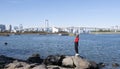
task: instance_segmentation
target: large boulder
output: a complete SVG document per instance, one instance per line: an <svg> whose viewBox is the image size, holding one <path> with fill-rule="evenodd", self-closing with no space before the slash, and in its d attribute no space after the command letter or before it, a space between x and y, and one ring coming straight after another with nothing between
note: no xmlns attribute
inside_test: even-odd
<svg viewBox="0 0 120 69"><path fill-rule="evenodd" d="M27 66L30 65L25 62L20 62L16 60L12 63L10 63L5 66L5 69L25 69L23 68ZM24 68L27 69L29 68Z"/></svg>
<svg viewBox="0 0 120 69"><path fill-rule="evenodd" d="M50 55L45 59L44 64L49 65L57 65L61 66L62 65L62 61L64 57L64 55Z"/></svg>
<svg viewBox="0 0 120 69"><path fill-rule="evenodd" d="M9 63L15 61L13 60L17 60L11 57L9 57L2 55L0 55L0 64L3 63L4 64L5 63Z"/></svg>
<svg viewBox="0 0 120 69"><path fill-rule="evenodd" d="M42 63L43 61L43 59L41 59L39 54L34 54L28 58L27 61L27 62L34 63Z"/></svg>
<svg viewBox="0 0 120 69"><path fill-rule="evenodd" d="M99 69L98 64L97 63L93 61L89 61L79 56L66 56L63 60L62 62L62 66L71 68L72 67L76 69Z"/></svg>
<svg viewBox="0 0 120 69"><path fill-rule="evenodd" d="M6 65L4 69L47 69L47 66L43 64L40 65L36 63L30 64L29 64L25 62L21 62L16 60L17 61L12 62L14 63L8 63L10 64Z"/></svg>
<svg viewBox="0 0 120 69"><path fill-rule="evenodd" d="M82 57L74 56L67 56L63 59L62 64L62 66L69 67L74 67L72 68L76 67L77 69L81 69L79 68L84 69L89 68L90 64L87 60L80 58Z"/></svg>
<svg viewBox="0 0 120 69"><path fill-rule="evenodd" d="M62 66L67 67L75 67L73 59L71 56L67 56L63 59L62 64Z"/></svg>
<svg viewBox="0 0 120 69"><path fill-rule="evenodd" d="M76 56L71 57L73 58L74 63L76 67L79 67L85 69L89 68L90 64L86 59L84 59L80 58L82 57Z"/></svg>
<svg viewBox="0 0 120 69"><path fill-rule="evenodd" d="M20 59L15 59L11 57L3 56L5 55L0 55L0 69L4 68L5 65L11 63L15 60L19 60Z"/></svg>

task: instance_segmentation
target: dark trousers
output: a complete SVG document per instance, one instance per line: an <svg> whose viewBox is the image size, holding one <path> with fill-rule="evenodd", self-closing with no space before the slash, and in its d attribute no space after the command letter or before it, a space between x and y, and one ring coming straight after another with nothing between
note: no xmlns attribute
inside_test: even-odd
<svg viewBox="0 0 120 69"><path fill-rule="evenodd" d="M78 42L75 42L75 52L78 53Z"/></svg>

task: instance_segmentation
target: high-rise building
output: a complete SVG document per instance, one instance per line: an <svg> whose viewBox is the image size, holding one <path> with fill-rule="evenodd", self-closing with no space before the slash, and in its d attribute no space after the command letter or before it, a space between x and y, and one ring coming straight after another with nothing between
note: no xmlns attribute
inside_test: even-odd
<svg viewBox="0 0 120 69"><path fill-rule="evenodd" d="M1 24L0 25L0 32L4 32L6 29L5 25Z"/></svg>
<svg viewBox="0 0 120 69"><path fill-rule="evenodd" d="M13 31L12 30L12 25L9 25L9 32Z"/></svg>
<svg viewBox="0 0 120 69"><path fill-rule="evenodd" d="M22 31L23 29L23 25L21 23L19 26L19 30Z"/></svg>
<svg viewBox="0 0 120 69"><path fill-rule="evenodd" d="M45 23L45 31L48 32L49 32L49 22L46 18Z"/></svg>
<svg viewBox="0 0 120 69"><path fill-rule="evenodd" d="M49 22L46 18L45 23L45 27L48 28L49 26Z"/></svg>

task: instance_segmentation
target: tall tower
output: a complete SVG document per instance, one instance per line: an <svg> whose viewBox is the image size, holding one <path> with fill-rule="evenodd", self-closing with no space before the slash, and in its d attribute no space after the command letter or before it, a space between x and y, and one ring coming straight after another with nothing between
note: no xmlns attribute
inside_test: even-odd
<svg viewBox="0 0 120 69"><path fill-rule="evenodd" d="M12 30L12 25L9 25L9 32L13 31Z"/></svg>
<svg viewBox="0 0 120 69"><path fill-rule="evenodd" d="M49 22L46 18L45 23L45 28L48 33L49 30Z"/></svg>
<svg viewBox="0 0 120 69"><path fill-rule="evenodd" d="M45 21L45 27L48 28L49 27L49 23L47 19Z"/></svg>

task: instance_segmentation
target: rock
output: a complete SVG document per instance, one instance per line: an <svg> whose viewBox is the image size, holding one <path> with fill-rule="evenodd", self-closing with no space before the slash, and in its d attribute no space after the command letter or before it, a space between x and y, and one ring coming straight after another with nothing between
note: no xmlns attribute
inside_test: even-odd
<svg viewBox="0 0 120 69"><path fill-rule="evenodd" d="M102 68L106 66L105 63L101 62L98 64L99 68Z"/></svg>
<svg viewBox="0 0 120 69"><path fill-rule="evenodd" d="M72 57L68 56L67 57L63 59L62 64L62 66L69 67L75 67Z"/></svg>
<svg viewBox="0 0 120 69"><path fill-rule="evenodd" d="M29 64L25 66L24 65L23 69L32 69Z"/></svg>
<svg viewBox="0 0 120 69"><path fill-rule="evenodd" d="M47 68L50 69L67 69L56 65L48 65Z"/></svg>
<svg viewBox="0 0 120 69"><path fill-rule="evenodd" d="M24 66L20 63L19 63L17 64L16 64L15 68L19 68Z"/></svg>
<svg viewBox="0 0 120 69"><path fill-rule="evenodd" d="M79 56L67 56L66 58L63 59L62 64L63 66L68 67L70 68L71 67L75 68L75 69L99 69L98 64L96 62L93 61L87 61L87 60ZM75 68L76 67L76 68Z"/></svg>
<svg viewBox="0 0 120 69"><path fill-rule="evenodd" d="M12 63L15 59L13 58L2 55L0 55L0 69L4 68L6 64Z"/></svg>
<svg viewBox="0 0 120 69"><path fill-rule="evenodd" d="M34 63L35 64L30 64L30 68L36 67L38 64Z"/></svg>
<svg viewBox="0 0 120 69"><path fill-rule="evenodd" d="M48 69L46 65L42 64L33 68L31 69Z"/></svg>
<svg viewBox="0 0 120 69"><path fill-rule="evenodd" d="M61 69L59 67L55 67L52 69Z"/></svg>
<svg viewBox="0 0 120 69"><path fill-rule="evenodd" d="M40 59L40 55L38 54L34 54L28 58L27 61L31 63L42 63L43 61L43 59Z"/></svg>
<svg viewBox="0 0 120 69"><path fill-rule="evenodd" d="M3 44L7 45L9 43L6 42Z"/></svg>
<svg viewBox="0 0 120 69"><path fill-rule="evenodd" d="M25 65L23 69L33 69L33 68L38 66L38 64L34 63L35 64L31 64Z"/></svg>
<svg viewBox="0 0 120 69"><path fill-rule="evenodd" d="M63 55L59 56L61 55L50 55L45 59L44 64L49 65L62 65L62 61L64 57Z"/></svg>
<svg viewBox="0 0 120 69"><path fill-rule="evenodd" d="M113 63L112 66L115 67L119 67L119 64L117 63Z"/></svg>
<svg viewBox="0 0 120 69"><path fill-rule="evenodd" d="M84 68L78 67L74 68L77 69L82 69Z"/></svg>
<svg viewBox="0 0 120 69"><path fill-rule="evenodd" d="M47 69L47 66L43 64L42 65L34 64L36 63L32 64L28 64L25 62L16 62L16 61L13 63L11 63L7 65L5 69Z"/></svg>
<svg viewBox="0 0 120 69"><path fill-rule="evenodd" d="M0 60L0 69L4 67L6 63L4 60Z"/></svg>
<svg viewBox="0 0 120 69"><path fill-rule="evenodd" d="M89 61L90 65L90 69L99 69L99 67L97 63L93 61Z"/></svg>
<svg viewBox="0 0 120 69"><path fill-rule="evenodd" d="M73 58L74 63L77 68L85 69L89 69L90 67L90 63L85 59L80 58L82 57L76 56L71 57Z"/></svg>
<svg viewBox="0 0 120 69"><path fill-rule="evenodd" d="M64 56L64 58L62 58L62 67L58 66L60 67L56 66L58 67L50 66L51 65L58 65L59 59L60 61L60 56L55 56L52 55L48 56L45 60L45 64L49 65L48 66L47 65L48 69L58 68L63 69L71 69L69 68L74 69L99 69L98 64L96 62L90 61L87 60L79 56Z"/></svg>
<svg viewBox="0 0 120 69"><path fill-rule="evenodd" d="M0 69L99 69L98 66L98 64L92 61L89 61L79 56L71 56L57 55L53 56L55 55L51 55L46 58L44 62L46 64L41 64L43 60L44 59L41 59L39 54L33 54L32 56L27 59L27 61L23 61L23 60L16 59L9 57L7 57L3 55L0 56ZM115 66L119 66L119 64L115 63L116 64L112 64ZM102 66L102 63L101 64Z"/></svg>
<svg viewBox="0 0 120 69"><path fill-rule="evenodd" d="M59 56L50 55L46 58L44 63L47 65L53 65L51 64L56 65L57 65L59 60L60 60L60 56Z"/></svg>
<svg viewBox="0 0 120 69"><path fill-rule="evenodd" d="M58 65L61 66L62 64L62 62L65 57L65 55L61 55L59 61L58 60Z"/></svg>
<svg viewBox="0 0 120 69"><path fill-rule="evenodd" d="M7 64L5 67L5 69L23 69L25 66L30 65L25 62L21 62L16 60L17 61L15 61L12 63ZM26 67L25 69L27 69Z"/></svg>
<svg viewBox="0 0 120 69"><path fill-rule="evenodd" d="M15 67L16 65L12 63L9 64L4 67L7 69L15 69Z"/></svg>
<svg viewBox="0 0 120 69"><path fill-rule="evenodd" d="M4 65L2 64L0 64L0 69L3 69L4 67Z"/></svg>
<svg viewBox="0 0 120 69"><path fill-rule="evenodd" d="M15 61L13 60L17 60L16 59L9 57L2 55L0 55L0 62L5 63L9 63Z"/></svg>

